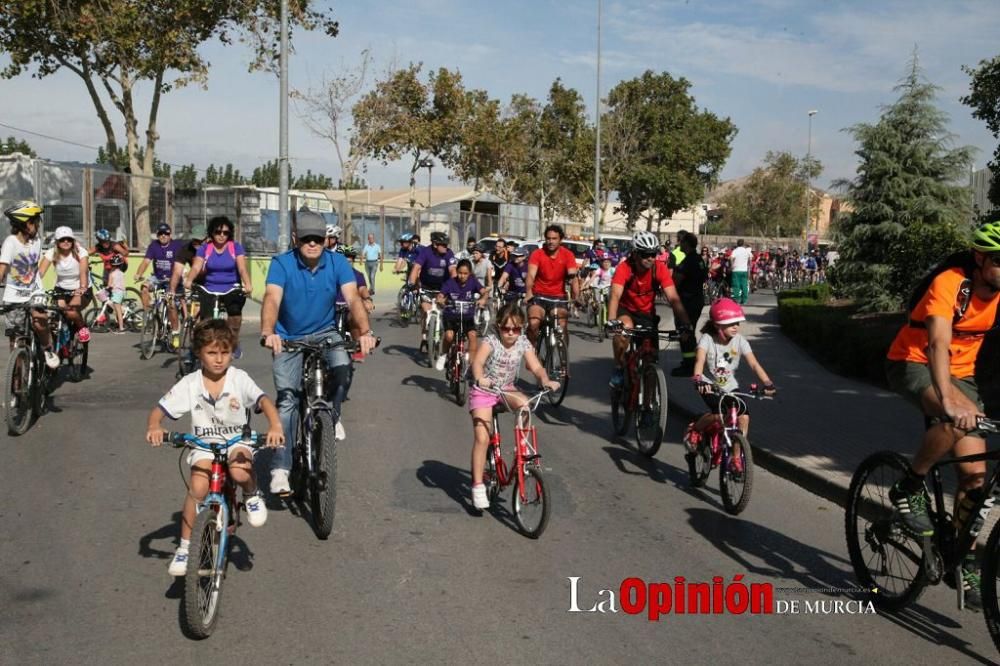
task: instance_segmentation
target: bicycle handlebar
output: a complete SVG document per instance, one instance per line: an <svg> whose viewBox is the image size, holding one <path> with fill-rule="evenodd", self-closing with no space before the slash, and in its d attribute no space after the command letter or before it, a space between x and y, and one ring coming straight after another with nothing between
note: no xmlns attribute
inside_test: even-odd
<svg viewBox="0 0 1000 666"><path fill-rule="evenodd" d="M694 382L698 386L704 386L709 388L710 392L722 396L729 396L741 398L749 398L761 400L766 400L773 399L773 395L766 395L767 389L756 384L750 384L750 392L731 391L729 392L721 390L718 386L711 382L704 381ZM772 384L772 390L776 391Z"/></svg>
<svg viewBox="0 0 1000 666"><path fill-rule="evenodd" d="M675 341L680 339L684 332L677 330L657 329L650 327L636 326L630 329L622 327L619 333L627 337L636 336L651 336L655 333L660 339L664 339L670 341Z"/></svg>
<svg viewBox="0 0 1000 666"><path fill-rule="evenodd" d="M282 340L282 344L284 351L294 352L295 351L313 351L320 352L325 350L343 348L347 353L352 353L360 351L360 344L358 341L334 340L330 338L317 342L308 342L302 341ZM260 346L264 347L268 347L265 338L260 338ZM375 341L375 348L379 347L382 339L376 336Z"/></svg>
<svg viewBox="0 0 1000 666"><path fill-rule="evenodd" d="M186 448L201 449L214 452L218 452L237 444L242 444L254 449L263 447L261 434L254 431L244 432L223 442L207 442L189 433L170 431L163 441L174 448Z"/></svg>

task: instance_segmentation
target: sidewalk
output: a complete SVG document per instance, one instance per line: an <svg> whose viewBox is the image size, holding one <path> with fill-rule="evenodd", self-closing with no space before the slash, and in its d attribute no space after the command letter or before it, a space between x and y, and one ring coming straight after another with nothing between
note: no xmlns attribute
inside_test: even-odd
<svg viewBox="0 0 1000 666"><path fill-rule="evenodd" d="M749 402L752 418L749 434L756 462L770 471L841 505L845 503L852 474L859 463L872 452L889 449L910 457L917 451L923 432L921 416L915 408L893 393L866 383L843 377L828 371L780 331L774 297L768 293L757 293L744 309L748 319L742 328L756 355L778 389L776 399ZM673 378L668 375L668 394L672 409L688 419L705 411L704 404L687 378ZM737 378L744 389L757 380L745 364L741 364ZM668 354L671 368L678 354Z"/></svg>

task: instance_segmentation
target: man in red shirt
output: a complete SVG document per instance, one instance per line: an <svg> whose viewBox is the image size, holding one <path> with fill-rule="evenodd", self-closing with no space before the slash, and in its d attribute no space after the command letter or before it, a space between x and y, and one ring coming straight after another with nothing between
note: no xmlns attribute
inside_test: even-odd
<svg viewBox="0 0 1000 666"><path fill-rule="evenodd" d="M565 282L571 279L571 292L573 300L579 300L579 282L577 278L577 266L575 256L569 249L562 247L561 242L564 237L564 232L561 226L552 224L545 229L543 246L534 251L529 257L526 281L525 302L529 304L528 311L528 337L535 345L539 328L548 309L553 309L568 343L568 330L567 321L568 315Z"/></svg>
<svg viewBox="0 0 1000 666"><path fill-rule="evenodd" d="M634 328L636 324L645 327L658 328L659 320L655 308L655 298L658 293L662 294L670 304L673 311L677 328L691 335L692 323L682 304L670 273L664 264L656 261L660 243L655 235L647 231L638 231L633 238L633 249L626 260L619 264L612 280L608 310L608 328L617 330ZM613 339L613 347L615 367L610 384L614 388L620 388L623 383L623 358L628 346L627 337L617 334Z"/></svg>

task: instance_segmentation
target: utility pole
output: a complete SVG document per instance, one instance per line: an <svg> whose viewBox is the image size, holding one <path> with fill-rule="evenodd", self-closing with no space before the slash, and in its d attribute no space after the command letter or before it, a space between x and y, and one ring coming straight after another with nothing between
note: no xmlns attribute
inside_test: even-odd
<svg viewBox="0 0 1000 666"><path fill-rule="evenodd" d="M811 218L811 173L810 169L811 159L811 129L813 116L819 112L814 109L808 111L808 131L807 154L806 158L807 176L806 201L806 216L804 230L804 235L809 229Z"/></svg>
<svg viewBox="0 0 1000 666"><path fill-rule="evenodd" d="M279 156L278 160L279 174L279 228L278 249L279 253L287 251L289 246L290 229L288 203L288 191L289 187L288 176L288 0L281 0L280 9L280 60L279 67L280 75L279 140Z"/></svg>
<svg viewBox="0 0 1000 666"><path fill-rule="evenodd" d="M601 24L602 2L598 0L597 45L597 70L596 93L596 134L595 167L594 210L593 235L595 239L599 237L600 207L600 182L601 160L601 42Z"/></svg>

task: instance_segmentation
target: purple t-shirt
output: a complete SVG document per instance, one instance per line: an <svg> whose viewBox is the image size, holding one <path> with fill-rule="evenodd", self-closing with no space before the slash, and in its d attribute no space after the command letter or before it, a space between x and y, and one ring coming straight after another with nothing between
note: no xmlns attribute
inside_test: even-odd
<svg viewBox="0 0 1000 666"><path fill-rule="evenodd" d="M455 278L448 279L441 288L441 293L446 296L447 302L445 309L445 315L452 317L461 317L467 319L475 318L475 308L467 306L461 310L452 303L456 301L467 302L474 302L480 298L483 287L475 277L470 275L465 284L461 285Z"/></svg>
<svg viewBox="0 0 1000 666"><path fill-rule="evenodd" d="M204 288L208 291L214 293L225 293L241 282L237 268L236 257L246 255L243 246L239 243L230 240L223 248L221 253L215 251L215 246L211 242L203 244L198 250L198 256L205 258L204 273L205 277Z"/></svg>
<svg viewBox="0 0 1000 666"><path fill-rule="evenodd" d="M171 277L172 269L172 265L177 254L182 248L184 241L178 240L171 240L166 245L162 244L158 241L151 243L148 247L144 257L152 263L154 276L160 280L167 280Z"/></svg>
<svg viewBox="0 0 1000 666"><path fill-rule="evenodd" d="M354 274L357 288L360 289L367 286L366 279L362 273L352 267ZM342 285L335 301L336 305L346 305L346 301L343 295Z"/></svg>
<svg viewBox="0 0 1000 666"><path fill-rule="evenodd" d="M526 261L519 266L513 263L509 263L504 267L504 272L508 274L508 292L515 293L524 294L526 289L526 279L528 264Z"/></svg>
<svg viewBox="0 0 1000 666"><path fill-rule="evenodd" d="M457 260L450 249L443 255L437 253L433 246L422 247L420 254L413 264L421 266L419 281L423 287L432 290L440 290L445 282L449 277L449 268L457 264Z"/></svg>

